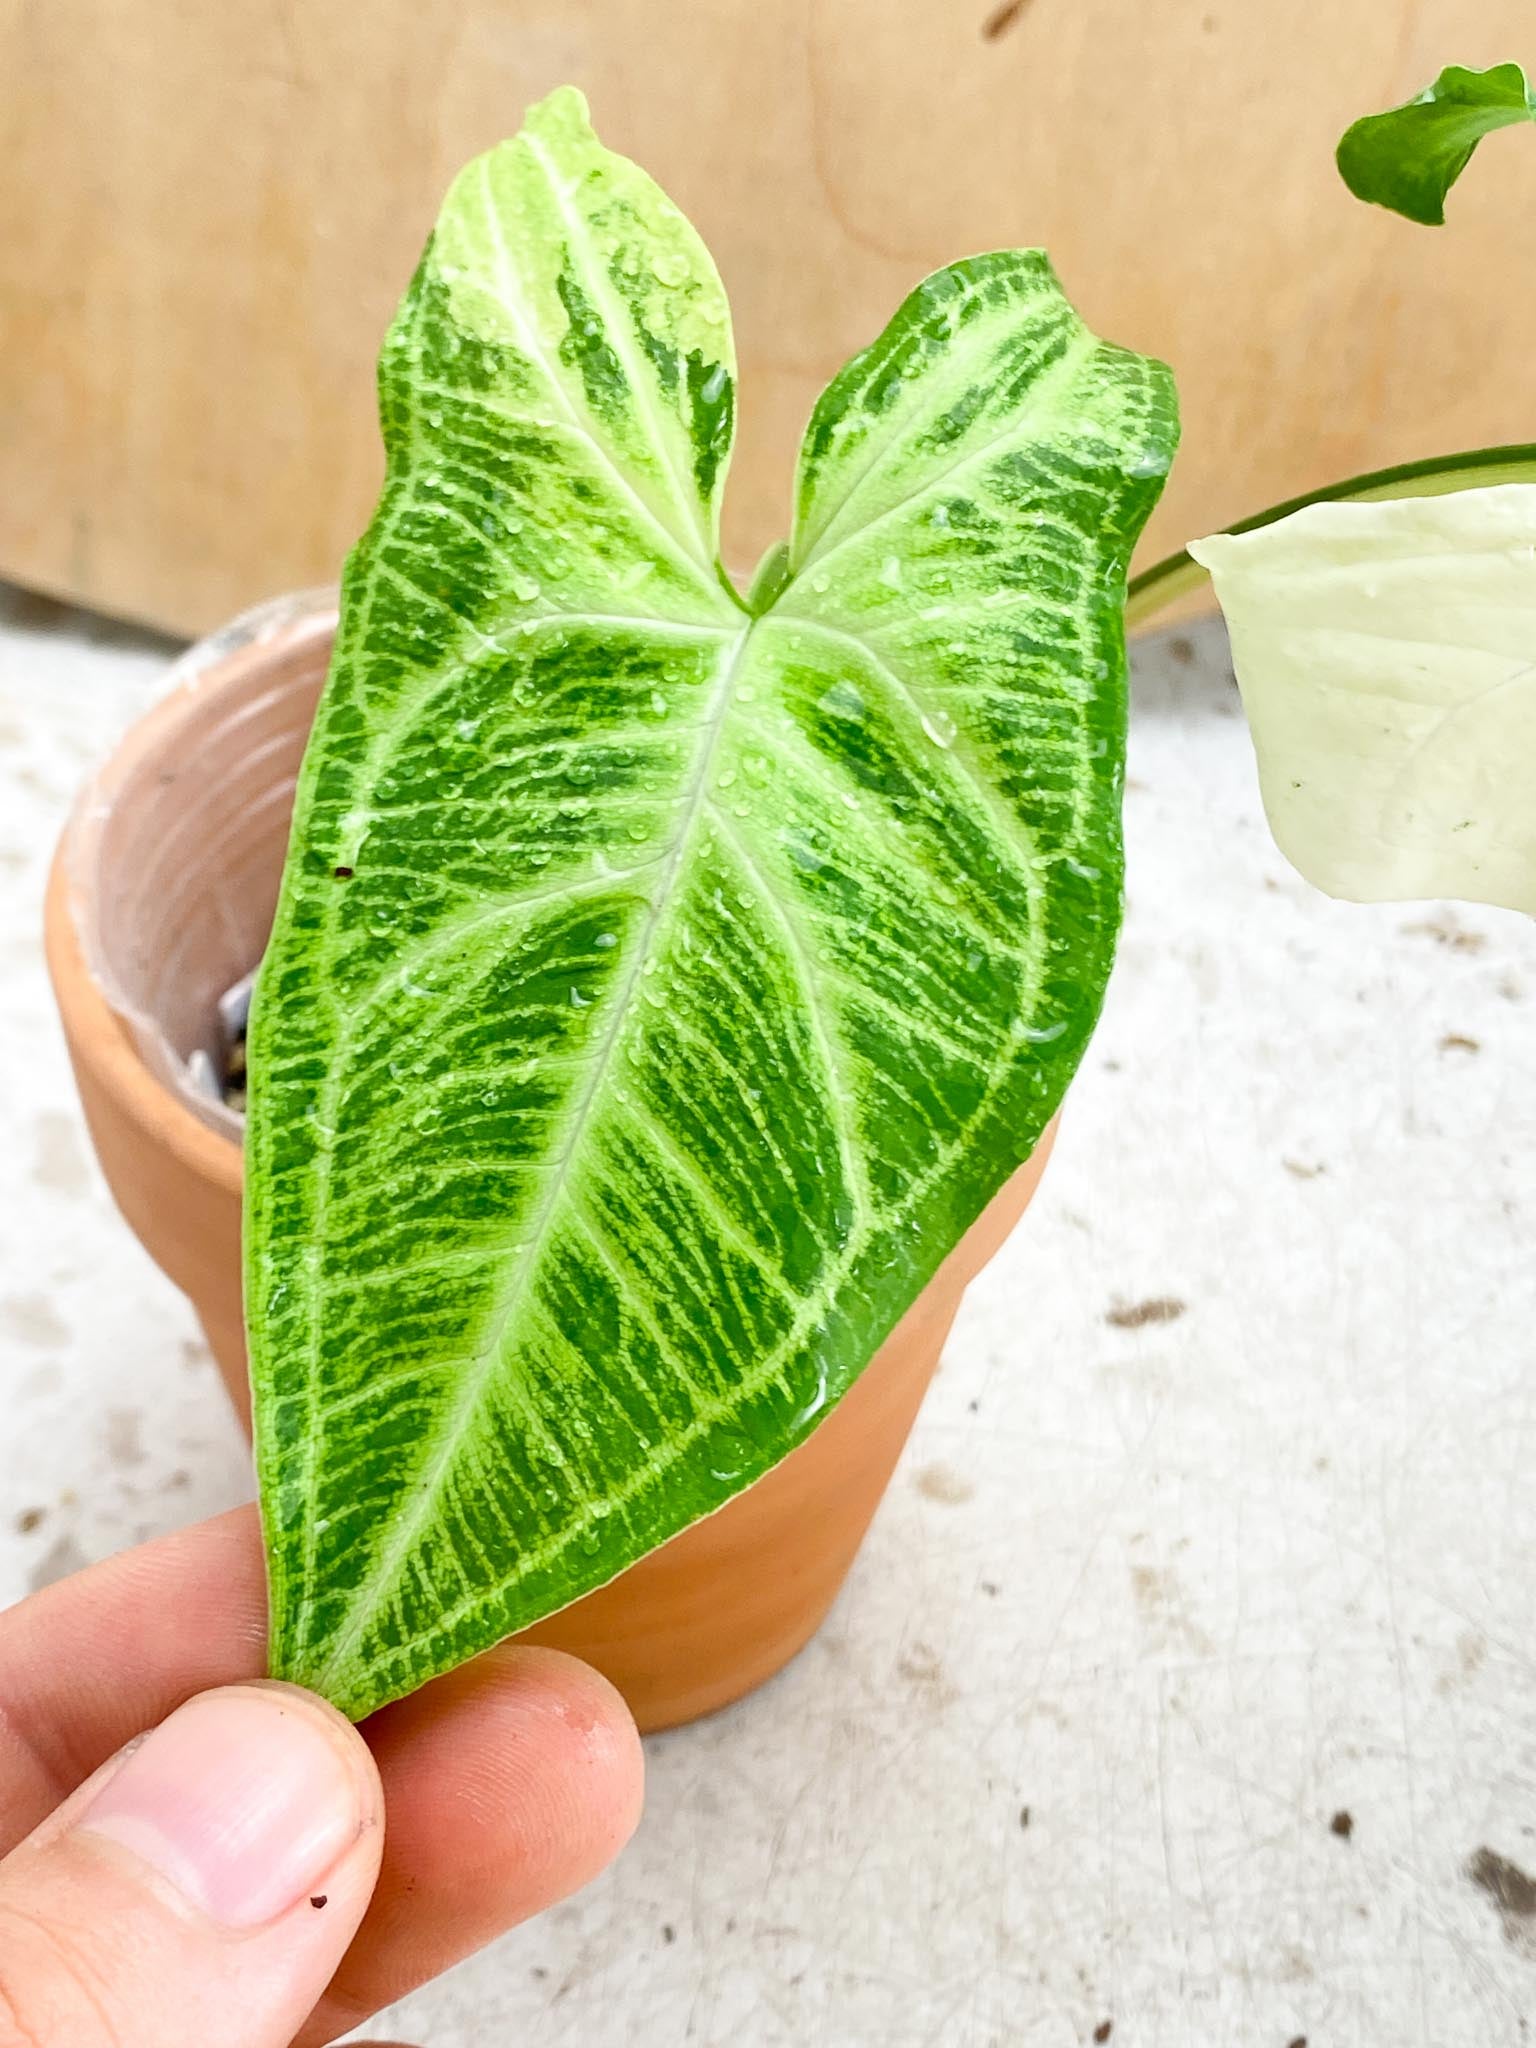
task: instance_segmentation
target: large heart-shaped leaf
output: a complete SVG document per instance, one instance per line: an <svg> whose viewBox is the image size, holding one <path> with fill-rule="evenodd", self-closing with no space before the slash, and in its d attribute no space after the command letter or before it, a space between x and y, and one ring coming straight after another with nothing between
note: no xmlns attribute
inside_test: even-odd
<svg viewBox="0 0 1536 2048"><path fill-rule="evenodd" d="M1361 504L1319 504L1247 534L1217 536L1192 545L1190 554L1210 571L1230 629L1234 662L1254 740L1266 810L1277 844L1303 875L1331 895L1366 901L1448 896L1536 911L1536 485L1511 483L1430 498Z"/></svg>
<svg viewBox="0 0 1536 2048"><path fill-rule="evenodd" d="M457 180L381 360L388 475L378 515L346 569L338 646L300 786L293 846L252 1024L247 1294L277 1669L361 1714L607 1579L783 1458L845 1390L1054 1112L1097 1014L1119 919L1125 562L1170 461L1177 427L1168 373L1087 333L1037 252L984 255L932 276L822 397L802 446L792 542L743 605L718 567L716 509L731 438L733 381L727 311L715 270L687 223L635 167L601 150L569 91Z"/></svg>

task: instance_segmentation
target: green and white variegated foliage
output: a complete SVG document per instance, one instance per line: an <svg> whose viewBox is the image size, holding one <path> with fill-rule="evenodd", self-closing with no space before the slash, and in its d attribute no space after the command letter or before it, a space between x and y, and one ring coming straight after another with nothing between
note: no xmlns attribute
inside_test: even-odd
<svg viewBox="0 0 1536 2048"><path fill-rule="evenodd" d="M1318 504L1249 533L1211 537L1188 551L1209 570L1229 626L1235 667L1255 744L1265 806L1278 846L1306 878L1331 895L1363 901L1452 896L1536 913L1536 485L1512 483L1436 497L1362 504Z"/></svg>
<svg viewBox="0 0 1536 2048"><path fill-rule="evenodd" d="M1126 559L1171 461L1177 422L1168 372L1087 333L1038 252L981 255L930 277L818 402L801 451L791 546L743 604L718 565L717 513L732 434L734 375L726 301L708 254L683 218L638 169L597 145L578 94L559 92L455 183L380 364L388 475L377 517L347 566L336 655L303 772L289 864L251 1028L247 1295L276 1668L360 1715L609 1578L781 1460L838 1399L1053 1114L1096 1019L1119 919Z"/></svg>

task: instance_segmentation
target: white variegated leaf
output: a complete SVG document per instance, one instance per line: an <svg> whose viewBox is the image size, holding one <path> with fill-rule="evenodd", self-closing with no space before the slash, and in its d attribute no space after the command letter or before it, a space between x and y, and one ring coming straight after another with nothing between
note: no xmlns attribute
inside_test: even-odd
<svg viewBox="0 0 1536 2048"><path fill-rule="evenodd" d="M1423 498L1315 505L1241 535L1215 536L1188 550L1210 572L1230 630L1234 663L1254 741L1266 809L1278 846L1306 878L1331 895L1361 901L1451 897L1536 911L1536 484L1507 484Z"/></svg>

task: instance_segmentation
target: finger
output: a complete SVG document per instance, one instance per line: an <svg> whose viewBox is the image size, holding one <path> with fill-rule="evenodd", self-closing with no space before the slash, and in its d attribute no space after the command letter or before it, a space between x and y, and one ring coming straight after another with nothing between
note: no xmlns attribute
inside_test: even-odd
<svg viewBox="0 0 1536 2048"><path fill-rule="evenodd" d="M375 1716L364 1728L386 1783L389 1821L383 1868L363 1927L300 2044L304 2048L344 2031L588 1881L618 1853L639 1820L644 1761L632 1718L609 1683L573 1658L551 1650L506 1645Z"/></svg>
<svg viewBox="0 0 1536 2048"><path fill-rule="evenodd" d="M567 1658L508 1645L376 1716L364 1731L378 1752L390 1822L377 1901L308 2040L356 2021L586 1880L626 1840L638 1812L644 1771L628 1711L604 1682ZM246 1508L110 1560L42 1592L0 1618L0 1852L33 1825L102 1761L196 1690L256 1677L264 1671L266 1606L259 1531L254 1511Z"/></svg>
<svg viewBox="0 0 1536 2048"><path fill-rule="evenodd" d="M378 1871L383 1799L373 1759L355 1730L316 1697L286 1686L242 1686L204 1694L184 1705L90 1780L0 1864L0 2044L7 2048L44 2042L107 2048L284 2048L331 1977L362 1917Z"/></svg>
<svg viewBox="0 0 1536 2048"><path fill-rule="evenodd" d="M34 1595L0 1616L0 1854L13 1845L105 1760L196 1692L265 1675L268 1609L259 1528L254 1507L246 1507L104 1561Z"/></svg>

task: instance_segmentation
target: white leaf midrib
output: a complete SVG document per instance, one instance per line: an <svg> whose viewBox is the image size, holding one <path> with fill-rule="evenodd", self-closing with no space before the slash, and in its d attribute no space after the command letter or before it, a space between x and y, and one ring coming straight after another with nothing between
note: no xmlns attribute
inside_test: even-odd
<svg viewBox="0 0 1536 2048"><path fill-rule="evenodd" d="M409 1506L391 1521L387 1541L350 1607L348 1619L334 1635L316 1683L322 1691L341 1673L371 1620L386 1603L421 1535L433 1520L442 1491L479 1409L481 1394L500 1362L502 1340L540 1264L540 1253L605 1083L647 961L651 960L665 913L673 907L675 883L705 803L711 771L728 721L736 677L756 622L745 622L722 664L702 733L685 810L648 899L647 910L624 971L607 996L612 1012L593 1054L590 1073L577 1101L565 1113L569 1133L548 1177L528 1233L521 1238L508 1281L493 1304L475 1352L476 1368L461 1377L453 1399L414 1478Z"/></svg>

